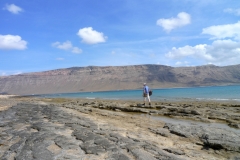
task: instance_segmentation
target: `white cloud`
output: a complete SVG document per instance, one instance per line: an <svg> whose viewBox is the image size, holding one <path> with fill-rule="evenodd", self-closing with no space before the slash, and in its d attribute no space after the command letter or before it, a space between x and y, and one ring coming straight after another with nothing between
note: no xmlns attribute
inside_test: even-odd
<svg viewBox="0 0 240 160"><path fill-rule="evenodd" d="M0 35L0 49L15 50L23 50L27 48L27 42L21 39L21 37L17 35Z"/></svg>
<svg viewBox="0 0 240 160"><path fill-rule="evenodd" d="M165 55L166 57L174 59L181 59L189 57L195 58L197 60L203 60L208 63L211 63L221 65L237 64L239 63L240 55L240 42L238 42L230 40L216 40L210 45L202 44L194 46L186 46L178 48L172 48L172 50Z"/></svg>
<svg viewBox="0 0 240 160"><path fill-rule="evenodd" d="M63 58L59 58L61 57L57 58L56 60L61 61L65 59Z"/></svg>
<svg viewBox="0 0 240 160"><path fill-rule="evenodd" d="M67 42L63 42L62 45L60 42L56 42L52 44L54 47L59 48L57 49L67 50L71 49L73 47L71 42L69 41L65 41Z"/></svg>
<svg viewBox="0 0 240 160"><path fill-rule="evenodd" d="M63 42L62 45L60 42L56 42L52 44L52 46L57 48L60 49L68 51L71 51L73 53L78 53L76 54L82 53L82 50L80 48L76 47L74 47L70 41L65 41L67 42Z"/></svg>
<svg viewBox="0 0 240 160"><path fill-rule="evenodd" d="M161 19L157 20L157 25L161 26L165 30L168 32L169 32L174 29L178 27L181 27L191 23L191 17L188 13L182 12L180 12L177 16L177 18L163 19Z"/></svg>
<svg viewBox="0 0 240 160"><path fill-rule="evenodd" d="M184 62L178 61L174 64L177 66L182 66L182 65L184 66L188 66L189 62L187 61L182 61Z"/></svg>
<svg viewBox="0 0 240 160"><path fill-rule="evenodd" d="M14 14L18 14L18 13L23 11L23 9L13 4L9 4L11 5L6 4L5 8L3 8Z"/></svg>
<svg viewBox="0 0 240 160"><path fill-rule="evenodd" d="M1 71L0 69L0 76L16 75L21 74L24 72L18 71Z"/></svg>
<svg viewBox="0 0 240 160"><path fill-rule="evenodd" d="M183 57L191 56L195 56L204 58L205 59L212 60L212 57L206 53L206 49L207 45L205 44L199 44L201 45L197 45L193 47L191 46L186 45L188 46L186 46L177 48L173 47L171 51L166 54L166 55L168 58L179 59Z"/></svg>
<svg viewBox="0 0 240 160"><path fill-rule="evenodd" d="M226 8L228 9L224 9L224 12L236 15L236 16L240 16L240 8L236 9L230 8Z"/></svg>
<svg viewBox="0 0 240 160"><path fill-rule="evenodd" d="M12 74L15 75L22 74L24 72L19 71Z"/></svg>
<svg viewBox="0 0 240 160"><path fill-rule="evenodd" d="M81 53L82 53L82 50L77 47L73 47L72 50L73 53L78 53L76 54Z"/></svg>
<svg viewBox="0 0 240 160"><path fill-rule="evenodd" d="M202 34L208 34L213 36L212 40L213 39L219 39L232 38L236 40L240 40L240 21L236 22L238 23L232 24L221 25L211 26L203 29Z"/></svg>
<svg viewBox="0 0 240 160"><path fill-rule="evenodd" d="M164 55L167 57L173 59L185 59L192 58L198 61L204 61L209 64L224 65L239 64L240 54L240 20L238 23L232 24L221 25L211 26L203 29L202 34L207 34L211 35L213 40L212 44L209 45L205 44L201 44L194 46L189 46L189 45L182 47L178 47L180 48L173 47L171 51Z"/></svg>
<svg viewBox="0 0 240 160"><path fill-rule="evenodd" d="M105 42L107 38L108 37L104 36L104 34L100 32L98 32L91 27L85 27L87 28L83 28L78 31L77 35L81 37L82 38L82 42L89 44L95 44Z"/></svg>
<svg viewBox="0 0 240 160"><path fill-rule="evenodd" d="M0 72L0 76L5 76L8 75L4 72Z"/></svg>

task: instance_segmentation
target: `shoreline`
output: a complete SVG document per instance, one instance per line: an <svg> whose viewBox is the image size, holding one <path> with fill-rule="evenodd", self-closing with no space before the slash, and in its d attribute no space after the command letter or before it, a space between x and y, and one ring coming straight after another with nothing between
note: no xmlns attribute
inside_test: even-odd
<svg viewBox="0 0 240 160"><path fill-rule="evenodd" d="M152 100L151 98L151 102L167 102L172 103L177 102L184 102L188 103L195 102L210 102L223 103L240 104L240 99L225 99L207 98L209 99L201 98L162 98L157 100L153 98ZM61 99L61 98L66 99L78 99L93 100L100 101L98 100L115 101L133 101L141 103L143 102L142 98L135 99L131 98L105 98L87 97L73 97L55 96L48 96L50 97L44 96L29 95L25 96L17 96L20 97L31 97L44 98Z"/></svg>
<svg viewBox="0 0 240 160"><path fill-rule="evenodd" d="M154 101L209 101L221 101L226 102L228 101L232 103L233 102L235 103L240 102L238 91L240 86L238 84L235 88L235 85L229 85L227 86L208 86L192 87L170 88L166 89L162 88L152 89L153 91L153 95L151 96L151 100ZM132 100L141 101L142 99L142 91L139 89L137 89L132 90L125 90L97 91L81 92L59 93L46 94L24 95L25 96L33 96L45 98L78 98L93 99L97 100L102 99L108 100L106 99L113 100Z"/></svg>
<svg viewBox="0 0 240 160"><path fill-rule="evenodd" d="M51 159L55 157L74 159L135 159L142 157L146 159L216 159L235 159L240 158L240 134L213 126L200 127L193 123L194 121L212 124L217 123L224 123L239 130L240 125L240 103L223 102L215 101L195 101L167 102L163 101L153 102L151 106L141 106L142 101L130 100L112 100L73 98L47 98L16 96L17 97L0 98L0 108L8 106L6 110L0 110L0 120L1 142L5 145L0 145L0 157L9 158L21 158L26 159L33 155L37 159ZM150 118L159 116L165 116L175 121L182 119L187 119L191 121L190 125L178 124ZM40 137L41 141L34 141ZM37 154L41 152L45 154Z"/></svg>

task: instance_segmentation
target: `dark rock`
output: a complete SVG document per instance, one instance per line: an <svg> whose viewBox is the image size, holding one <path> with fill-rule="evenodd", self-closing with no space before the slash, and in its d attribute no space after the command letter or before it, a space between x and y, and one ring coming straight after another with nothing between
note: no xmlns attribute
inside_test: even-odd
<svg viewBox="0 0 240 160"><path fill-rule="evenodd" d="M164 127L165 128L167 128L170 132L171 133L184 137L188 137L189 138L193 137L197 138L201 136L203 132L203 130L201 126L197 127L192 126L188 126L177 124L179 125L168 123L166 123Z"/></svg>
<svg viewBox="0 0 240 160"><path fill-rule="evenodd" d="M130 158L126 155L121 153L117 153L115 151L112 155L111 154L107 160L130 160Z"/></svg>
<svg viewBox="0 0 240 160"><path fill-rule="evenodd" d="M165 160L182 160L184 159L180 158L177 156L164 150L162 150L152 145L148 145L144 147L145 150L154 155L156 155L154 156L158 159Z"/></svg>
<svg viewBox="0 0 240 160"><path fill-rule="evenodd" d="M150 131L156 134L158 134L165 137L171 137L171 135L168 129L162 128L156 128L158 129L153 128L149 128Z"/></svg>
<svg viewBox="0 0 240 160"><path fill-rule="evenodd" d="M170 153L172 153L176 155L182 155L186 154L182 151L178 149L170 148L165 148L167 149L162 149Z"/></svg>
<svg viewBox="0 0 240 160"><path fill-rule="evenodd" d="M235 151L240 152L240 135L238 135L232 132L223 130L221 129L215 129L214 131L212 130L206 130L206 133L203 133L201 137L200 138L204 143L204 145L214 149L223 149L231 151Z"/></svg>
<svg viewBox="0 0 240 160"><path fill-rule="evenodd" d="M224 129L214 128L190 126L178 125L167 123L166 123L164 127L164 128L168 128L171 133L184 137L192 138L196 138L201 140L204 144L206 146L215 149L224 149L226 150L240 152L240 135L236 133L229 131L228 131Z"/></svg>
<svg viewBox="0 0 240 160"><path fill-rule="evenodd" d="M155 157L148 152L145 151L141 149L132 149L129 151L133 154L134 158L135 156L137 160L157 160Z"/></svg>
<svg viewBox="0 0 240 160"><path fill-rule="evenodd" d="M93 144L94 143L90 144L85 143L81 145L80 144L81 149L85 151L86 154L93 154L98 155L106 152L107 151L100 146Z"/></svg>

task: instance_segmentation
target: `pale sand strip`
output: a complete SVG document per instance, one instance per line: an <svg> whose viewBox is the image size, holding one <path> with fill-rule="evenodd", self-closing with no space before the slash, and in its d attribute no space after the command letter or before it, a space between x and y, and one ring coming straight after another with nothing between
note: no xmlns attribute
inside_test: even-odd
<svg viewBox="0 0 240 160"><path fill-rule="evenodd" d="M5 99L16 96L17 95L0 95L0 99Z"/></svg>
<svg viewBox="0 0 240 160"><path fill-rule="evenodd" d="M6 105L0 104L0 112L6 110L10 107L12 106L10 105ZM0 99L9 99L10 97L14 97L17 95L0 95Z"/></svg>
<svg viewBox="0 0 240 160"><path fill-rule="evenodd" d="M0 112L8 109L10 106L0 106Z"/></svg>

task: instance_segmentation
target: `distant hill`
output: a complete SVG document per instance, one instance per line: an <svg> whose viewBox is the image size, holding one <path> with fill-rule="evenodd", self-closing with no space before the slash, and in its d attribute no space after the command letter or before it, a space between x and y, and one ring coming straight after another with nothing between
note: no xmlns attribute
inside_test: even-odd
<svg viewBox="0 0 240 160"><path fill-rule="evenodd" d="M229 85L240 84L240 65L236 65L220 67L218 66L210 65L191 67L173 67L161 65L133 65L131 66L112 66L100 67L96 66L82 67L77 67L38 72L7 76L0 76L0 93L24 95L35 94L62 93L88 91L120 90L133 89L138 89L142 88L142 84L146 82L150 88L160 88L183 87L203 86L222 85Z"/></svg>

